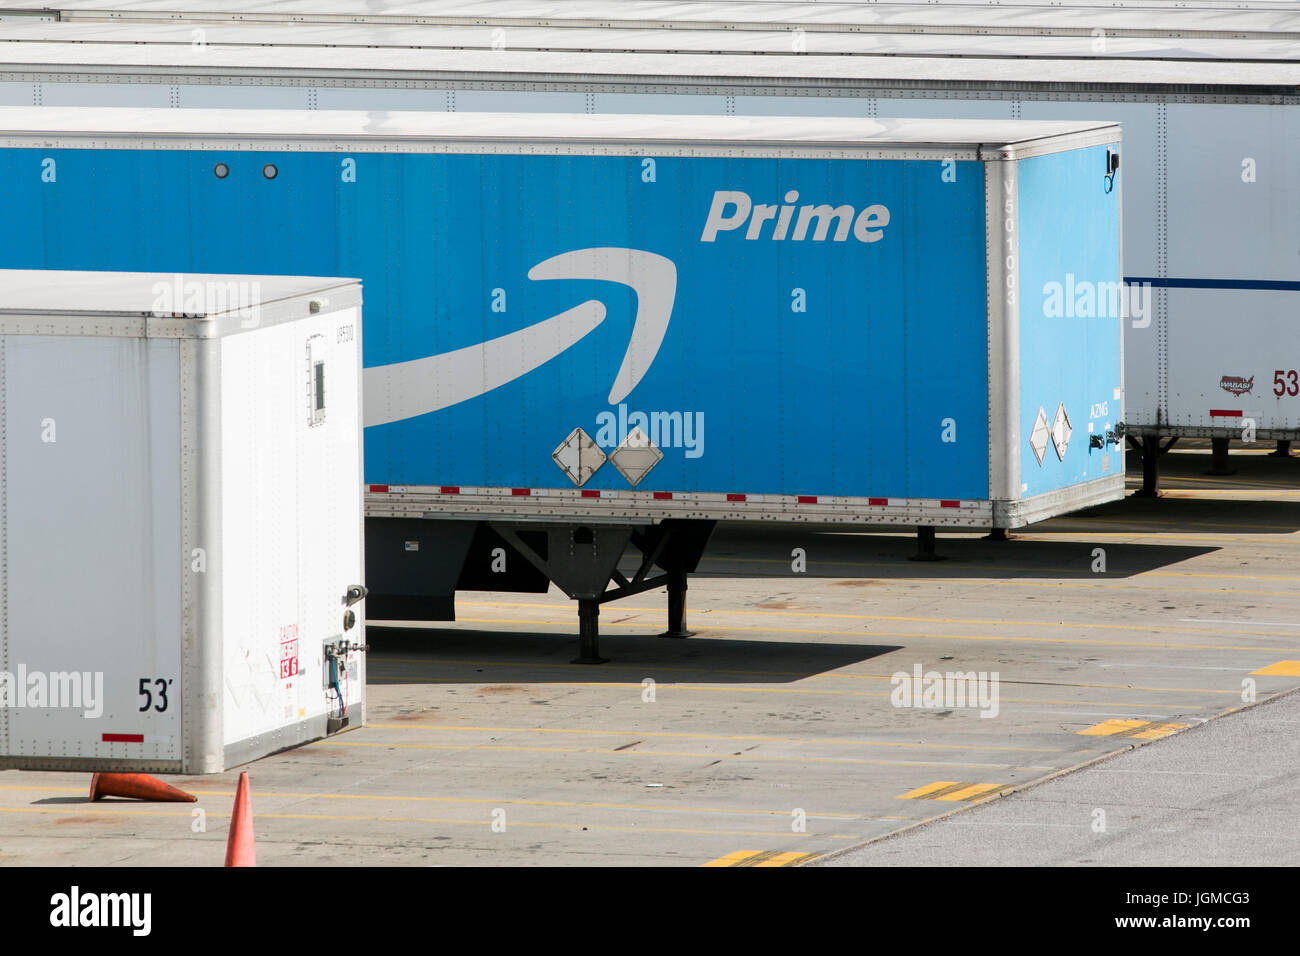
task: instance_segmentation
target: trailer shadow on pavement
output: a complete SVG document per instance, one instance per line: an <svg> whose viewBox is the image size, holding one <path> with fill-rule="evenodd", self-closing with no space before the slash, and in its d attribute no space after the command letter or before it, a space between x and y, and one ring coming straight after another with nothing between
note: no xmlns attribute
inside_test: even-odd
<svg viewBox="0 0 1300 956"><path fill-rule="evenodd" d="M721 524L713 535L697 574L706 576L792 578L846 578L844 586L866 586L871 579L926 581L965 578L1051 578L1090 577L1098 573L1096 547L1106 547L1105 574L1122 577L1139 575L1208 554L1217 549L1210 545L1113 541L1107 535L1080 541L1081 532L1071 529L1071 541L1057 541L1014 533L1005 541L984 540L981 533L941 531L937 537L938 561L914 561L916 546L913 533L819 531L806 528L757 528ZM1051 521L1025 531L1050 531Z"/></svg>
<svg viewBox="0 0 1300 956"><path fill-rule="evenodd" d="M790 683L857 664L903 649L899 644L809 643L805 641L753 641L696 636L685 640L659 638L651 634L603 633L601 651L611 659L598 667L570 663L575 647L573 637L564 633L468 629L464 626L388 627L369 625L366 633L370 648L370 681L389 683L600 683L641 679L650 673L658 683L688 683L700 681L749 684L755 682ZM505 694L509 687L485 687L479 692ZM611 612L609 626L616 626L620 616ZM645 632L654 632L653 624L642 621Z"/></svg>

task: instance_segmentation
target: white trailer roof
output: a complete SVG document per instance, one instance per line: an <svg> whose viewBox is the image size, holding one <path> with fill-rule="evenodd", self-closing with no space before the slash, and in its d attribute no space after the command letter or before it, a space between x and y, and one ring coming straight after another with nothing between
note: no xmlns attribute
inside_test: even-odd
<svg viewBox="0 0 1300 956"><path fill-rule="evenodd" d="M513 22L517 24L591 26L619 23L687 28L743 29L802 26L806 29L917 27L949 31L959 28L997 28L994 32L1029 33L1048 28L1090 34L1094 31L1158 31L1167 35L1194 30L1228 36L1251 32L1295 31L1300 28L1300 3L1181 2L1176 5L1148 2L1041 2L987 3L976 2L922 3L769 2L761 0L568 0L562 4L541 0L396 0L379 4L369 0L64 0L6 0L6 8L31 12L34 16L54 8L61 18L162 19L212 20L225 19L318 22L337 20L357 22Z"/></svg>
<svg viewBox="0 0 1300 956"><path fill-rule="evenodd" d="M229 287L235 284L256 284L258 306L354 285L360 281L355 279L294 276L271 276L151 273L0 269L0 314L45 315L152 315L156 313L161 286L171 287L176 283L200 283L211 286ZM222 310L214 310L209 314L186 316L191 319L223 315ZM231 302L230 312L249 305Z"/></svg>
<svg viewBox="0 0 1300 956"><path fill-rule="evenodd" d="M256 22L204 24L203 43L210 46L243 47L387 48L420 50L491 49L498 46L514 51L576 51L650 53L708 53L742 55L792 54L794 38L789 30L686 30L662 28L594 27L589 28L471 25L421 25L382 23L274 23ZM1270 34L1270 39L1227 39L1194 35L1185 38L1110 36L1099 43L1094 36L1015 36L853 31L809 33L798 39L804 53L814 56L833 54L934 56L1084 58L1267 60L1300 60L1300 32ZM194 22L107 22L77 20L68 22L24 21L0 22L0 41L53 42L72 44L143 44L194 47Z"/></svg>
<svg viewBox="0 0 1300 956"><path fill-rule="evenodd" d="M572 143L645 145L817 147L831 146L1019 149L1064 138L1092 134L1115 141L1121 136L1119 124L1105 121L1042 121L943 119L897 119L586 114L443 113L361 111L113 109L44 107L0 107L0 142L10 143L21 137L119 137L155 141L196 139L211 142L315 140L329 144L361 140L463 143Z"/></svg>
<svg viewBox="0 0 1300 956"><path fill-rule="evenodd" d="M720 54L601 53L382 49L338 48L326 54L314 47L181 46L125 43L81 44L0 42L0 72L90 73L213 76L296 77L327 80L348 78L484 82L655 83L680 87L720 82L799 86L834 89L859 83L879 85L916 82L955 83L1041 83L1146 88L1266 87L1290 94L1300 85L1300 63L1056 58L1019 58L771 55L748 57Z"/></svg>

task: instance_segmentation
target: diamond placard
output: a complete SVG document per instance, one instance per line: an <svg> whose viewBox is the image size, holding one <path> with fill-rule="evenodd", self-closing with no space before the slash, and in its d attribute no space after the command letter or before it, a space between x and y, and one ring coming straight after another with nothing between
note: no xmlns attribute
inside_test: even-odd
<svg viewBox="0 0 1300 956"><path fill-rule="evenodd" d="M609 454L609 460L634 488L663 459L663 453L652 443L639 426L631 430L621 444Z"/></svg>
<svg viewBox="0 0 1300 956"><path fill-rule="evenodd" d="M1052 427L1052 442L1060 460L1064 459L1072 431L1072 427L1063 403L1059 403Z"/></svg>
<svg viewBox="0 0 1300 956"><path fill-rule="evenodd" d="M1040 466L1043 464L1045 451L1051 435L1051 430L1044 409L1040 406L1029 440L1032 449Z"/></svg>
<svg viewBox="0 0 1300 956"><path fill-rule="evenodd" d="M552 457L556 464L576 486L582 486L606 462L606 455L582 428L578 427L574 429L554 451Z"/></svg>

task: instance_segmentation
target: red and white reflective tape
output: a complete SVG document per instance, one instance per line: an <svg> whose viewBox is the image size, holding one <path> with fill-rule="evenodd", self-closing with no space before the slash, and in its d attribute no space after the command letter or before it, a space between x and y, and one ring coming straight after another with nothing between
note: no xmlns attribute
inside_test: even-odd
<svg viewBox="0 0 1300 956"><path fill-rule="evenodd" d="M1244 413L1240 410L1211 409L1209 413L1212 418L1216 417L1231 418L1241 418Z"/></svg>
<svg viewBox="0 0 1300 956"><path fill-rule="evenodd" d="M173 736L169 735L126 733L102 733L101 740L105 743L122 743L161 744L168 745L174 742Z"/></svg>
<svg viewBox="0 0 1300 956"><path fill-rule="evenodd" d="M769 495L734 492L726 493L708 492L652 491L564 488L440 486L409 486L373 484L367 486L370 494L437 496L456 496L462 499L487 498L535 498L595 500L624 499L617 504L634 505L641 501L670 502L704 506L719 504L763 504L815 505L855 508L867 507L912 510L919 508L965 509L985 507L988 503L976 500L810 495Z"/></svg>

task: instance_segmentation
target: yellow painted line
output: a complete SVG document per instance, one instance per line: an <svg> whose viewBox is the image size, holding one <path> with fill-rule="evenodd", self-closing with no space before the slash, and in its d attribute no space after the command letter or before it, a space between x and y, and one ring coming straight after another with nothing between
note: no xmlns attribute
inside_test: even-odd
<svg viewBox="0 0 1300 956"><path fill-rule="evenodd" d="M1116 736L1152 740L1171 735L1180 729L1184 729L1190 725L1178 723L1165 723L1140 720L1109 719L1093 726L1077 732L1079 735L1092 736Z"/></svg>
<svg viewBox="0 0 1300 956"><path fill-rule="evenodd" d="M1000 587L1035 587L1058 588L1094 588L1121 591L1148 591L1160 593L1193 593L1223 595L1249 595L1274 596L1296 598L1296 590L1266 590L1229 588L1157 587L1129 584L1126 579L1116 579L1111 581L1085 582L1048 582L1016 580L998 580L981 582L980 587L990 584Z"/></svg>
<svg viewBox="0 0 1300 956"><path fill-rule="evenodd" d="M1161 483L1167 483L1171 485L1183 482L1190 482L1200 484L1216 484L1223 491L1248 490L1252 488L1275 489L1285 489L1294 487L1294 483L1274 482L1266 480L1238 479L1230 485L1224 483L1221 477L1166 476L1161 478ZM1198 493L1205 493L1206 490L1196 489L1186 489ZM1134 487L1140 487L1139 483Z"/></svg>
<svg viewBox="0 0 1300 956"><path fill-rule="evenodd" d="M731 760L770 762L846 764L874 766L936 766L993 769L1016 769L1015 765L1005 764L961 763L938 761L874 760L856 758L767 755L750 753L657 751L653 750L601 750L578 748L529 747L479 744L449 745L321 740L301 745L305 748L321 746L331 747L383 749L404 749L463 752L561 753L590 754L619 757L635 756L652 757L677 757L694 759ZM1049 767L1027 766L1020 769L1053 770Z"/></svg>
<svg viewBox="0 0 1300 956"><path fill-rule="evenodd" d="M1251 672L1251 676L1300 676L1300 661L1292 660L1284 660Z"/></svg>
<svg viewBox="0 0 1300 956"><path fill-rule="evenodd" d="M922 799L955 802L971 801L1006 789L1006 785L987 783L975 783L944 781L937 781L898 796L896 799Z"/></svg>
<svg viewBox="0 0 1300 956"><path fill-rule="evenodd" d="M771 831L658 828L638 826L613 826L590 823L524 822L509 820L506 828L543 828L617 832L761 837L771 838ZM272 813L254 812L254 822L272 819L287 820L313 820L386 823L412 823L489 828L493 821L487 818L475 820L411 817ZM0 813L54 814L64 816L100 815L111 818L117 816L193 816L191 811L174 811L83 808L78 806L67 806L56 808L10 808L0 807ZM810 833L806 835L841 840L860 840L862 835ZM223 818L229 814L205 811L207 816Z"/></svg>
<svg viewBox="0 0 1300 956"><path fill-rule="evenodd" d="M748 694L796 694L820 696L847 696L877 698L888 698L893 695L889 692L842 690L827 690L796 687L785 688L775 687L720 685L699 685L671 683L665 686L672 691L697 691ZM1001 703L1017 703L1104 707L1184 710L1205 709L1207 704L1181 703L1125 702L1043 698L1024 698L1000 696ZM547 681L546 687L592 688L597 687L642 689L641 683L619 682L571 682ZM412 678L373 676L367 674L367 682L377 684L410 684ZM458 679L420 678L419 683L429 685L445 685L464 686L468 682Z"/></svg>
<svg viewBox="0 0 1300 956"><path fill-rule="evenodd" d="M945 792L950 792L952 788L960 787L965 785L950 781L939 781L913 790L898 796L897 799L917 799L928 798L931 794L942 791Z"/></svg>
<svg viewBox="0 0 1300 956"><path fill-rule="evenodd" d="M1165 522L1158 519L1122 518L1071 519L1062 517L1054 520L1063 522L1073 520L1101 524L1122 524L1133 528L1135 534L1143 534L1143 527L1168 528L1229 528L1239 532L1260 528L1260 534L1294 534L1297 530L1294 526L1282 524L1268 524L1196 521L1180 522ZM1172 499L1187 499L1189 495L1174 493L1167 496Z"/></svg>
<svg viewBox="0 0 1300 956"><path fill-rule="evenodd" d="M1081 735L1096 736L1110 736L1150 725L1151 721L1110 719L1085 729L1077 732Z"/></svg>
<svg viewBox="0 0 1300 956"><path fill-rule="evenodd" d="M807 618L837 620L854 620L938 624L977 625L1013 625L1031 627L1097 629L1132 631L1169 632L1218 635L1276 636L1276 632L1267 632L1243 630L1224 630L1216 628L1191 628L1150 624L1120 624L1089 622L1049 621L1000 618L995 619L903 616L897 615L878 615L774 609L705 608L692 611L692 621L714 615L723 615ZM563 611L565 606L543 603L492 602L467 603L463 606L486 607L517 607ZM660 609L619 606L621 612L655 612ZM570 623L565 620L554 623Z"/></svg>
<svg viewBox="0 0 1300 956"><path fill-rule="evenodd" d="M632 805L611 803L531 800L508 798L440 797L369 794L269 791L259 790L255 796L260 800L287 799L353 800L360 801L438 803L499 806L505 805L589 809L623 810L642 812L690 813L789 817L789 809L776 810L666 805ZM39 793L62 792L87 793L87 787L68 787L0 785L0 791L14 791ZM859 820L867 821L908 819L900 817L874 817L858 814L818 812L807 815L815 819ZM191 789L186 791L196 796L233 799L235 791L222 791Z"/></svg>
<svg viewBox="0 0 1300 956"><path fill-rule="evenodd" d="M797 865L810 859L817 855L813 853L786 852L776 854L764 860L743 865L751 865L757 867L781 867Z"/></svg>
<svg viewBox="0 0 1300 956"><path fill-rule="evenodd" d="M810 853L767 851L758 852L750 851L742 851L738 859L724 865L735 867L780 867L790 865L810 858L815 855Z"/></svg>
<svg viewBox="0 0 1300 956"><path fill-rule="evenodd" d="M1075 526L1065 533L1076 534L1082 537L1103 533L1092 530L1095 525L1122 525L1128 530L1119 534L1130 533L1136 535L1161 534L1160 529L1173 529L1167 534L1180 537L1178 529L1191 528L1232 528L1240 535L1245 534L1240 540L1251 540L1256 537L1288 539L1297 535L1296 527L1287 525L1215 522L1184 522L1142 518L1098 518L1058 517L1051 519L1043 527L1022 533L1018 531L1012 533L1027 540L1031 540L1038 535L1051 532L1058 526ZM1183 496L1170 495L1172 500ZM1252 535L1252 529L1261 529ZM1189 539L1193 539L1193 535L1185 535Z"/></svg>
<svg viewBox="0 0 1300 956"><path fill-rule="evenodd" d="M1119 539L1145 543L1168 540L1183 543L1199 542L1264 544L1274 546L1291 546L1300 545L1300 535L1275 532L1264 532L1246 537L1222 534L1209 534L1193 535L1172 531L1162 531L1146 529L1137 529L1121 532L1100 532L1093 530L1057 530L1046 528L1021 536L1029 540L1059 544L1072 543L1079 544L1104 539Z"/></svg>
<svg viewBox="0 0 1300 956"><path fill-rule="evenodd" d="M1182 729L1184 729L1189 725L1176 723L1155 723L1151 728L1131 735L1132 737L1137 739L1154 740L1163 738L1171 735Z"/></svg>
<svg viewBox="0 0 1300 956"><path fill-rule="evenodd" d="M704 867L780 867L796 865L811 859L819 854L812 853L744 850L734 852L700 865Z"/></svg>
<svg viewBox="0 0 1300 956"><path fill-rule="evenodd" d="M1300 581L1300 576L1270 576L1239 574L1218 574L1189 572L1143 571L1129 577L1177 577L1288 581ZM983 566L986 570L992 572L1008 571L1013 572L1058 572L1064 574L1094 574L1089 567L1071 568L1002 565L994 563ZM866 567L882 567L900 570L899 562L869 562L811 560L806 564L809 568L829 566ZM790 561L789 557L760 558L718 557L706 557L701 560L726 563L782 564L788 566ZM907 580L921 579L922 575L914 571L906 576ZM941 576L938 570L929 577ZM1240 525L1223 525L1240 529Z"/></svg>
<svg viewBox="0 0 1300 956"><path fill-rule="evenodd" d="M800 633L840 637L870 638L874 640L921 639L964 641L1002 641L1020 643L1158 648L1181 650L1205 650L1283 652L1292 649L1274 646L1185 644L1166 642L1116 641L1080 638L1039 638L992 635L874 631L849 631L822 629L711 624L708 630L727 632ZM558 626L569 628L569 623L551 620L523 619L462 618L457 623ZM605 629L612 627L646 628L645 622L601 622L601 627ZM431 632L446 628L428 628ZM1278 636L1275 632L1265 636Z"/></svg>
<svg viewBox="0 0 1300 956"><path fill-rule="evenodd" d="M1149 591L1160 593L1205 593L1219 595L1254 595L1287 597L1296 598L1296 590L1275 590L1243 589L1227 587L1211 588L1183 587L1160 587L1132 584L1128 578L1113 577L1108 579L1091 582L1033 581L1022 579L980 579L973 581L953 579L945 583L956 588L967 587L985 590L991 586L1003 588L1025 587L1046 588L1091 588L1113 590ZM369 624L380 627L393 627L397 629L417 629L424 624L409 628L401 622L388 622L370 621ZM539 604L535 606L553 608L558 611L571 610L571 604ZM886 584L898 581L913 580L908 578L870 578ZM661 614L663 609L659 607L656 612ZM644 613L644 609L639 609L637 613ZM692 614L701 612L693 610Z"/></svg>
<svg viewBox="0 0 1300 956"><path fill-rule="evenodd" d="M0 807L0 813L55 814L65 816L79 816L93 815L111 818L119 816L176 816L193 817L192 810L176 811L154 810L142 810L119 808L115 806L111 809L102 809L98 807L84 807L76 805L67 805L59 808L39 807ZM230 814L204 810L206 817L226 817Z"/></svg>
<svg viewBox="0 0 1300 956"><path fill-rule="evenodd" d="M1003 785L987 784L974 784L960 790L942 795L936 796L932 799L952 802L969 801L1003 790Z"/></svg>
<svg viewBox="0 0 1300 956"><path fill-rule="evenodd" d="M764 671L743 669L700 667L654 664L654 672L799 678L811 680L830 679L846 679L894 681L894 674L860 674L835 671L812 674L796 671ZM431 658L400 658L372 655L373 668L396 663L444 667L451 666L474 667L532 667L573 670L585 670L590 666L569 663ZM1001 684L1013 686L1041 686L1112 690L1239 695L1240 689L1165 687L1125 684L1121 685L1075 682L1033 681L1005 681ZM736 737L701 734L661 734L658 736L680 736L707 739L759 739L804 741L802 738L752 737ZM601 666L606 670L620 670L644 673L648 666L608 663ZM583 733L620 735L624 732L575 730ZM542 728L517 728L522 732L549 732ZM385 725L401 730L401 725ZM375 674L376 678L384 678L384 674Z"/></svg>
<svg viewBox="0 0 1300 956"><path fill-rule="evenodd" d="M756 735L718 735L698 733L682 733L635 731L606 731L577 728L503 727L404 723L406 724L366 723L365 728L401 730L423 730L465 732L564 734L597 736L719 740L747 741L858 746L968 750L1002 750L1019 752L1052 753L1064 752L1061 748L1008 747L988 745L931 744L912 742L875 741L835 738L802 738Z"/></svg>

